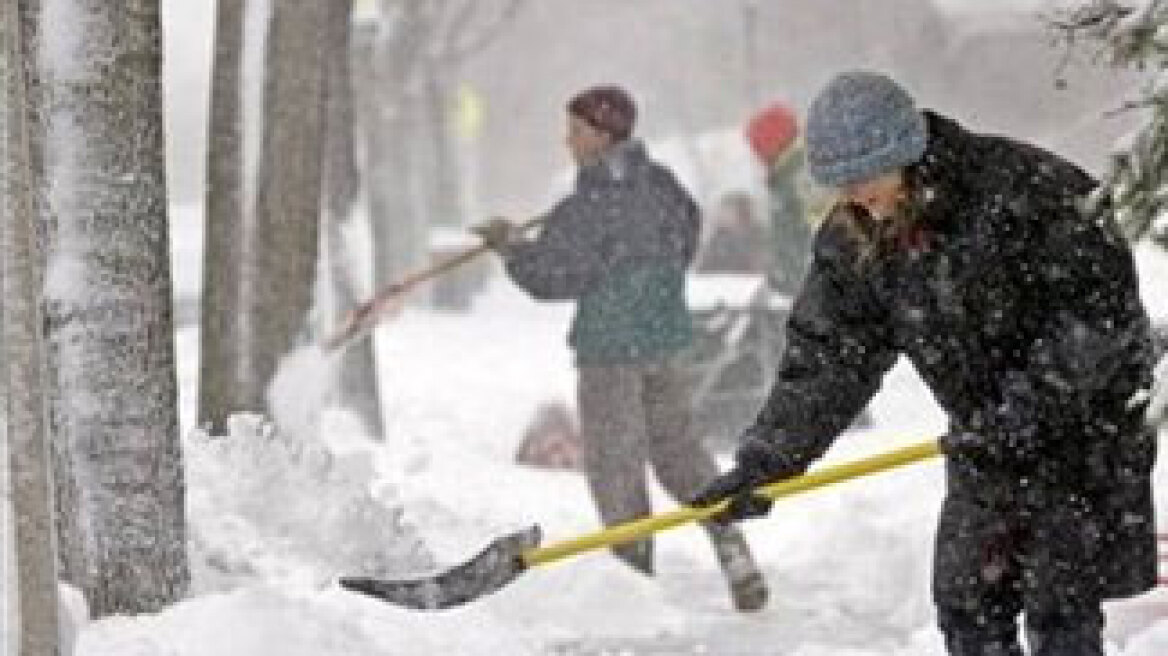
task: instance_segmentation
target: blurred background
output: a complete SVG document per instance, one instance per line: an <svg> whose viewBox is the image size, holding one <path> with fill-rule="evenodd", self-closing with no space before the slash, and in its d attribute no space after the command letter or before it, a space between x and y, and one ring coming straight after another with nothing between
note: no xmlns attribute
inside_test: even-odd
<svg viewBox="0 0 1168 656"><path fill-rule="evenodd" d="M781 157L763 157L748 128L761 111L778 103L800 120L811 97L835 72L856 67L886 71L911 90L920 104L950 115L975 130L1006 134L1051 148L1102 176L1114 148L1146 119L1137 111L1119 111L1136 95L1140 74L1107 66L1089 47L1068 48L1051 25L1057 10L1082 4L1050 0L353 0L350 15L347 42L350 89L324 88L330 114L347 117L325 128L326 143L283 151L273 162L341 156L325 186L339 203L320 227L334 291L330 302L316 298L317 331L329 329L358 299L478 243L465 228L490 216L529 217L541 212L570 187L573 170L565 144L565 101L584 87L611 82L628 88L639 103L638 134L653 155L672 169L704 209L702 244L688 293L700 333L695 358L695 406L706 434L726 434L757 409L781 348L786 303L795 288L778 280L797 281L808 238L785 233L793 227L815 225L830 197L801 174L801 149L784 144ZM204 279L192 262L230 261L250 224L248 202L255 189L297 176L297 171L257 165L264 113L278 112L262 95L273 80L272 63L302 57L296 50L264 51L274 0L220 2L239 14L238 70L239 125L208 126L217 3L207 0L164 0L166 111L172 224L175 230L177 305L179 322L192 322L222 301L203 293ZM489 307L481 297L500 276L495 258L480 258L410 296L410 303L456 314ZM231 188L207 183L207 134L230 139L234 128L241 132L243 214L211 202ZM275 300L291 286L275 267L304 255L305 247L279 255L274 241L272 263L258 266L274 284L264 314L279 306L290 327L299 327L309 299ZM374 365L366 363L352 387L378 425ZM272 214L285 236L312 219L287 206ZM204 221L244 231L203 247ZM223 322L204 317L203 359L226 338L212 331ZM272 350L270 370L288 338L261 337L256 348ZM200 411L201 420L222 415L239 403L237 390L223 397L221 411ZM282 100L286 116L310 106L292 94ZM213 381L207 368L202 379L204 392L238 387ZM776 179L793 159L792 181ZM263 385L254 385L256 398L240 407L259 405ZM797 199L797 210L779 208L784 199ZM367 346L360 360L371 364L374 354ZM315 271L313 255L298 270ZM204 396L199 408L217 406Z"/></svg>
<svg viewBox="0 0 1168 656"><path fill-rule="evenodd" d="M562 143L565 98L586 85L609 81L627 86L641 102L640 134L649 142L689 138L720 129L739 129L761 104L782 100L801 111L818 86L838 69L869 66L890 72L918 94L920 101L987 131L1005 132L1049 146L1098 172L1114 142L1136 123L1131 114L1107 115L1123 103L1134 77L1090 62L1089 53L1078 53L1068 61L1039 16L1061 4L1050 0L609 0L445 1L453 15L464 5L480 6L460 38L478 42L440 63L448 22L427 27L433 34L395 52L401 64L416 67L405 90L378 89L377 58L388 56L402 15L401 0L358 0L354 11L354 92L367 97L406 94L421 114L438 101L459 178L461 211L476 218L485 213L529 213L546 201L556 173L569 165ZM201 202L215 3L208 0L165 0L171 191L178 202ZM438 223L459 223L455 218L442 216ZM445 208L421 207L429 214Z"/></svg>

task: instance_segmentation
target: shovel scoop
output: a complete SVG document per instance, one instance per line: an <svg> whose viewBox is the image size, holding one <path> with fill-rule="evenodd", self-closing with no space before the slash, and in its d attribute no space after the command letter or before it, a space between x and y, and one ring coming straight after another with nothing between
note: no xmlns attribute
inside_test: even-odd
<svg viewBox="0 0 1168 656"><path fill-rule="evenodd" d="M636 540L651 534L692 522L712 519L729 505L728 499L703 507L681 507L672 511L632 521L579 537L540 547L541 530L535 526L497 538L469 561L429 577L401 580L360 577L343 577L338 583L345 589L371 596L392 604L415 610L440 610L459 606L488 595L506 586L533 567L588 551ZM881 454L828 467L766 485L757 490L757 494L776 499L928 459L940 453L936 441L930 440Z"/></svg>
<svg viewBox="0 0 1168 656"><path fill-rule="evenodd" d="M432 577L407 580L391 580L363 577L348 577L340 579L339 583L343 588L368 595L393 604L416 610L438 610L458 606L492 593L510 583L528 568L521 556L537 546L541 538L541 530L537 524L526 529L497 538L478 554L465 563Z"/></svg>

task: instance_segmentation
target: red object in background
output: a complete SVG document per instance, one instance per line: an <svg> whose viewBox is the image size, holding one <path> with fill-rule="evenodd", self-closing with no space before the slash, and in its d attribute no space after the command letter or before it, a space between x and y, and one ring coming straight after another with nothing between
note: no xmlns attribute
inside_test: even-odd
<svg viewBox="0 0 1168 656"><path fill-rule="evenodd" d="M775 161L796 139L798 132L798 122L795 112L782 103L775 103L761 110L751 118L745 129L745 135L756 155L765 163L769 164Z"/></svg>
<svg viewBox="0 0 1168 656"><path fill-rule="evenodd" d="M583 465L579 434L573 416L573 410L562 402L544 402L538 407L533 418L525 430L515 456L518 463L539 468L577 470L582 469Z"/></svg>

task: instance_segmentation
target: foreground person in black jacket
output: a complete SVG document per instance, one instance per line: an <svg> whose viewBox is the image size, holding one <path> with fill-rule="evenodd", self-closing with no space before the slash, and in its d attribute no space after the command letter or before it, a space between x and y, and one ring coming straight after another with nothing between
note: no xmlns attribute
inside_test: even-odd
<svg viewBox="0 0 1168 656"><path fill-rule="evenodd" d="M786 349L768 400L742 439L733 468L710 483L693 502L699 506L732 496L724 521L764 514L771 504L749 492L760 484L801 473L822 454L878 389L881 378L901 353L910 360L950 419L949 433L941 440L947 468L947 492L937 533L933 588L940 627L951 655L1020 655L1016 617L1023 612L1032 655L1101 656L1102 600L1138 594L1155 584L1156 564L1150 473L1155 459L1154 435L1142 423L1152 368L1149 322L1138 295L1134 260L1092 178L1075 166L1043 150L1002 137L971 133L950 119L917 108L906 91L882 74L855 72L838 75L808 109L807 162L816 180L838 190L841 199L817 234L813 263L789 319Z"/></svg>

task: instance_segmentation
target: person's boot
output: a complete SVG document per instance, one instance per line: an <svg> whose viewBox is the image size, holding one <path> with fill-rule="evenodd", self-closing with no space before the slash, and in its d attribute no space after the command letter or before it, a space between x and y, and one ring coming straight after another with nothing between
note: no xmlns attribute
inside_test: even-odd
<svg viewBox="0 0 1168 656"><path fill-rule="evenodd" d="M648 538L614 546L610 550L619 559L639 573L649 577L654 575L653 543Z"/></svg>
<svg viewBox="0 0 1168 656"><path fill-rule="evenodd" d="M739 530L733 527L708 525L707 527L716 555L727 581L734 607L741 612L753 612L762 609L766 604L768 597L768 589L763 576L756 564L747 543Z"/></svg>

